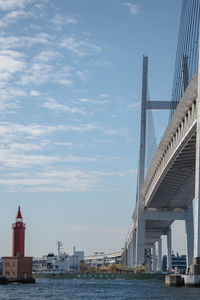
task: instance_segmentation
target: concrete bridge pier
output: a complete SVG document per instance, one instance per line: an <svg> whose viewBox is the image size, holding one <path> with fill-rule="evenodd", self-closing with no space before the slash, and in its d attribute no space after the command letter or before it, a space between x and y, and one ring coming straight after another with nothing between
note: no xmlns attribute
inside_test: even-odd
<svg viewBox="0 0 200 300"><path fill-rule="evenodd" d="M161 272L162 272L162 239L161 237L158 241L158 271Z"/></svg>
<svg viewBox="0 0 200 300"><path fill-rule="evenodd" d="M193 202L191 202L188 206L185 215L185 221L186 239L186 256L187 270L192 264L194 249L194 230L193 213Z"/></svg>
<svg viewBox="0 0 200 300"><path fill-rule="evenodd" d="M127 265L130 269L130 244L129 242L127 249Z"/></svg>
<svg viewBox="0 0 200 300"><path fill-rule="evenodd" d="M145 222L144 217L143 219L141 215L140 222L139 220L137 225L136 240L136 265L139 266L143 265L144 261L144 251L145 233Z"/></svg>
<svg viewBox="0 0 200 300"><path fill-rule="evenodd" d="M170 272L172 268L172 256L171 258L172 248L171 233L171 226L170 226L167 233L167 270Z"/></svg>
<svg viewBox="0 0 200 300"><path fill-rule="evenodd" d="M155 274L156 270L156 245L154 244L152 248L152 270Z"/></svg>
<svg viewBox="0 0 200 300"><path fill-rule="evenodd" d="M134 249L133 240L133 236L132 236L130 244L130 266L132 269L133 265L133 247Z"/></svg>
<svg viewBox="0 0 200 300"><path fill-rule="evenodd" d="M136 231L134 230L132 235L133 245L133 268L135 266L136 262Z"/></svg>

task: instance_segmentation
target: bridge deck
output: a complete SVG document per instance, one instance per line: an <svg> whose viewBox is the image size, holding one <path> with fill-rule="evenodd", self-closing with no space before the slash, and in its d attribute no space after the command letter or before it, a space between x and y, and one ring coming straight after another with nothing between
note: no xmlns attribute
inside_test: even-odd
<svg viewBox="0 0 200 300"><path fill-rule="evenodd" d="M144 197L145 207L147 208L166 209L170 210L175 209L184 209L194 197L195 156L196 136L196 108L197 86L197 73L195 73L186 90L168 126L157 150L146 177L142 189L142 193Z"/></svg>

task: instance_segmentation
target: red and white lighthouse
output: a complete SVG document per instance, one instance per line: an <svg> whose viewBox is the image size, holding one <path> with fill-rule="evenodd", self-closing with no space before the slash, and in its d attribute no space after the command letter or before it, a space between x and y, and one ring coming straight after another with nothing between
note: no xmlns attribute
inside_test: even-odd
<svg viewBox="0 0 200 300"><path fill-rule="evenodd" d="M24 257L25 239L25 229L26 227L23 221L20 209L20 205L18 208L18 212L16 218L16 222L12 224L12 256L17 256Z"/></svg>

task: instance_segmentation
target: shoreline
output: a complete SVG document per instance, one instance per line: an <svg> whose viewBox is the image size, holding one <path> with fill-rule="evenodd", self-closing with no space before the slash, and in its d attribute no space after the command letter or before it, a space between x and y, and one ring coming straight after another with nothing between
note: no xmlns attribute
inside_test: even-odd
<svg viewBox="0 0 200 300"><path fill-rule="evenodd" d="M116 273L72 273L56 274L52 274L36 273L32 276L36 279L40 278L57 279L86 279L111 280L109 279L117 280L121 280L119 279L126 280L136 280L134 279L143 280L155 280L153 279L160 280L164 280L165 276L164 274L160 274L140 273L134 274L136 273L120 273L122 274Z"/></svg>

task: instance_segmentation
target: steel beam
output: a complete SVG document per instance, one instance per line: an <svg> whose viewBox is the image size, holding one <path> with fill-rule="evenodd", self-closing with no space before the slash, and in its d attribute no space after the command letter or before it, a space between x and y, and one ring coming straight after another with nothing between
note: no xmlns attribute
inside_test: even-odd
<svg viewBox="0 0 200 300"><path fill-rule="evenodd" d="M145 220L185 220L186 216L186 212L184 211L151 211L145 210L144 213Z"/></svg>
<svg viewBox="0 0 200 300"><path fill-rule="evenodd" d="M175 106L172 105L177 105L177 103L172 101L154 101L150 100L152 101L147 101L146 106L147 109L155 109L153 110L157 109L161 110L166 109L170 109Z"/></svg>

